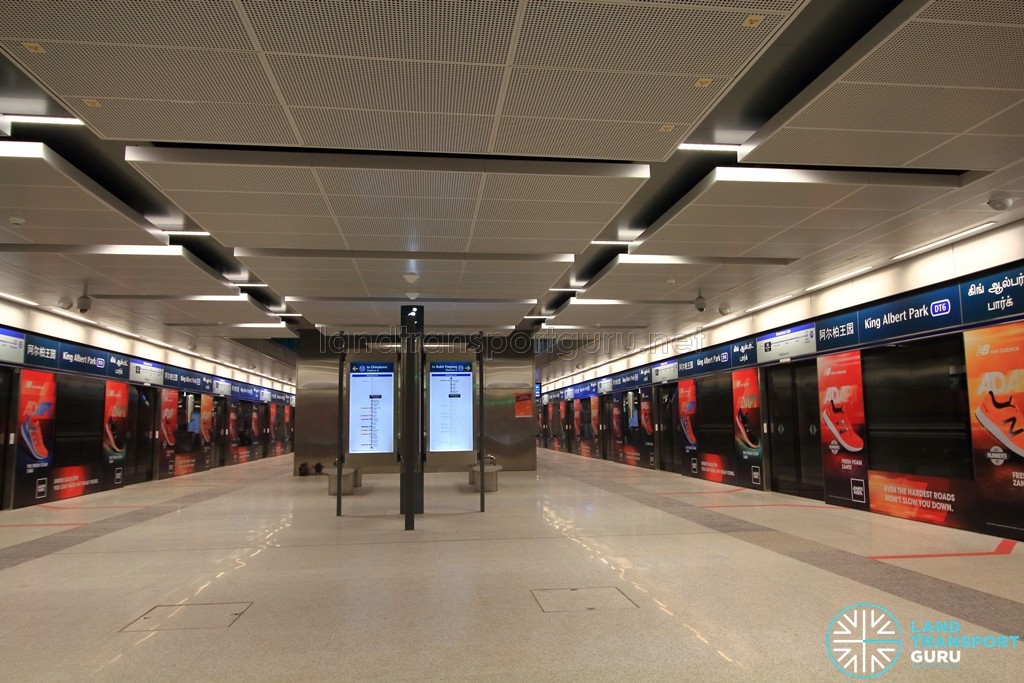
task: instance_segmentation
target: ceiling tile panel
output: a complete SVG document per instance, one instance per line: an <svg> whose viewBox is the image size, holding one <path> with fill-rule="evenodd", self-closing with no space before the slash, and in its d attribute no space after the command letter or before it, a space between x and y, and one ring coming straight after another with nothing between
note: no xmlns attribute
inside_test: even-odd
<svg viewBox="0 0 1024 683"><path fill-rule="evenodd" d="M327 197L334 215L342 217L407 218L411 219L456 220L467 220L473 217L476 201L472 199L447 199L427 197L410 198L402 197L366 197L331 195Z"/></svg>
<svg viewBox="0 0 1024 683"><path fill-rule="evenodd" d="M106 98L99 107L88 107L79 100L65 100L73 114L83 120L102 138L120 140L148 140L189 143L258 145L298 145L299 141L289 123L283 107L275 105L183 101L179 102Z"/></svg>
<svg viewBox="0 0 1024 683"><path fill-rule="evenodd" d="M523 248L523 238L514 237L508 238L491 238L474 236L469 243L468 250L474 252L515 252ZM532 253L574 253L580 249L580 240L574 239L559 239L557 235L549 239L530 238L529 246Z"/></svg>
<svg viewBox="0 0 1024 683"><path fill-rule="evenodd" d="M315 194L321 192L312 170L307 168L260 166L232 164L204 164L132 162L135 166L164 191L182 190L232 192L253 192L260 188L276 193Z"/></svg>
<svg viewBox="0 0 1024 683"><path fill-rule="evenodd" d="M1006 26L912 21L908 23L846 75L846 80L884 83L1024 90L1024 26Z"/></svg>
<svg viewBox="0 0 1024 683"><path fill-rule="evenodd" d="M813 215L816 210L812 208L792 207L703 206L694 204L685 207L670 219L668 225L679 226L758 226L766 228L773 227L788 227Z"/></svg>
<svg viewBox="0 0 1024 683"><path fill-rule="evenodd" d="M807 219L797 224L800 227L854 229L862 229L895 217L901 212L897 211L889 211L866 209L836 209L832 208L820 211Z"/></svg>
<svg viewBox="0 0 1024 683"><path fill-rule="evenodd" d="M864 209L905 210L913 208L923 203L940 197L953 191L953 188L931 187L890 186L867 186L858 190L853 194L835 203L831 208L840 209Z"/></svg>
<svg viewBox="0 0 1024 683"><path fill-rule="evenodd" d="M169 191L168 195L176 204L188 213L215 213L261 215L309 216L330 216L330 211L322 196L311 194L305 195L261 192Z"/></svg>
<svg viewBox="0 0 1024 683"><path fill-rule="evenodd" d="M976 135L970 134L960 136L911 161L907 165L919 168L948 168L970 170L996 170L1021 158L1024 154L1024 137Z"/></svg>
<svg viewBox="0 0 1024 683"><path fill-rule="evenodd" d="M282 239L281 233L269 232L226 232L222 231L217 233L216 239L226 247L276 248L280 246ZM339 234L305 233L293 233L289 232L286 237L290 248L309 249L329 249L334 250L350 248L350 244L346 243Z"/></svg>
<svg viewBox="0 0 1024 683"><path fill-rule="evenodd" d="M501 67L448 63L392 61L296 55L271 55L268 60L281 86L286 104L305 107L471 114L494 114L504 71Z"/></svg>
<svg viewBox="0 0 1024 683"><path fill-rule="evenodd" d="M292 107L291 113L306 144L325 148L370 149L448 153L466 153L477 154L486 152L493 121L491 116L480 116L367 111Z"/></svg>
<svg viewBox="0 0 1024 683"><path fill-rule="evenodd" d="M70 43L52 43L45 46L45 52L38 54L29 52L18 42L4 42L3 46L12 54L16 54L25 65L59 95L68 98L96 98L103 106L105 98L178 101L276 104L277 100L256 53L113 45L101 45Z"/></svg>
<svg viewBox="0 0 1024 683"><path fill-rule="evenodd" d="M829 129L784 128L756 146L742 161L749 163L778 163L851 166L899 167L907 164L913 159L948 140L950 136L946 134L928 133L861 131L845 130L840 133Z"/></svg>
<svg viewBox="0 0 1024 683"><path fill-rule="evenodd" d="M502 117L498 125L497 136L491 153L549 157L565 157L611 159L634 161L663 161L675 152L679 141L679 126L673 131L664 132L658 123L581 121L520 117ZM668 121L664 124L683 124L679 121Z"/></svg>
<svg viewBox="0 0 1024 683"><path fill-rule="evenodd" d="M608 223L621 208L621 203L531 201L515 200L481 200L477 216L481 220L502 220L531 222L535 221L546 222L581 222Z"/></svg>
<svg viewBox="0 0 1024 683"><path fill-rule="evenodd" d="M87 40L100 43L122 44L127 43L200 48L240 50L252 49L252 44L232 2L220 0L191 0L187 2L135 2L113 1L84 3L77 0L47 0L47 2L4 2L0 18L0 36L23 40L31 39L37 42Z"/></svg>
<svg viewBox="0 0 1024 683"><path fill-rule="evenodd" d="M968 88L934 87L869 83L837 83L788 124L794 127L807 128L866 129L870 130L957 133L979 124L1020 101L1024 95L1021 91Z"/></svg>
<svg viewBox="0 0 1024 683"><path fill-rule="evenodd" d="M610 202L623 203L630 199L645 182L647 178L628 178L531 174L488 173L485 178L482 199L511 200L584 202Z"/></svg>
<svg viewBox="0 0 1024 683"><path fill-rule="evenodd" d="M498 239L511 237L521 240L532 239L560 239L566 241L572 240L573 245L586 247L604 227L605 223L533 222L521 221L503 221L477 220L474 225L473 238ZM576 252L576 248L568 251Z"/></svg>
<svg viewBox="0 0 1024 683"><path fill-rule="evenodd" d="M330 2L319 0L242 0L242 4L253 25L258 40L263 49L272 52L339 55L376 58L499 64L505 63L517 6L506 0L452 0L437 2L430 0Z"/></svg>
<svg viewBox="0 0 1024 683"><path fill-rule="evenodd" d="M326 194L389 197L477 198L484 174L480 173L342 168L316 168L315 173L320 179Z"/></svg>
<svg viewBox="0 0 1024 683"><path fill-rule="evenodd" d="M409 236L410 237L465 238L470 235L473 224L472 220L404 218L398 219L362 218L355 216L343 216L336 219L346 237L351 236L373 237L378 236L385 238Z"/></svg>
<svg viewBox="0 0 1024 683"><path fill-rule="evenodd" d="M695 205L733 205L779 207L797 207L824 208L855 192L862 186L832 184L728 181L715 183L693 201Z"/></svg>
<svg viewBox="0 0 1024 683"><path fill-rule="evenodd" d="M766 227L745 226L741 227L719 226L706 226L670 225L665 226L649 239L644 241L644 245L648 247L643 253L677 253L664 251L664 245L671 243L703 243L712 240L719 242L743 242L756 243L766 240L779 233L783 228L778 226Z"/></svg>
<svg viewBox="0 0 1024 683"><path fill-rule="evenodd" d="M202 227L219 239L223 233L251 233L255 235L276 236L278 247L284 242L291 247L290 234L318 234L336 236L340 235L334 219L330 216L296 215L266 215L190 212L190 216Z"/></svg>
<svg viewBox="0 0 1024 683"><path fill-rule="evenodd" d="M104 210L109 208L93 195L76 186L59 187L45 186L15 185L0 185L0 206L15 208L32 208L45 209L56 205L65 210Z"/></svg>
<svg viewBox="0 0 1024 683"><path fill-rule="evenodd" d="M418 234L392 235L368 234L347 235L346 239L350 249L365 250L379 250L408 252L427 251L450 252L459 252L466 251L469 241L469 237L441 237Z"/></svg>
<svg viewBox="0 0 1024 683"><path fill-rule="evenodd" d="M528 5L516 55L516 64L547 67L645 72L700 73L706 75L735 74L773 35L786 18L780 14L766 14L763 22L757 27L743 26L747 11L725 11L715 8L563 1L553 0L548 2L532 2ZM679 40L681 34L687 36L687 40Z"/></svg>
<svg viewBox="0 0 1024 683"><path fill-rule="evenodd" d="M681 121L691 123L699 120L707 109L718 99L729 84L729 78L717 78L709 86L697 87L696 82L705 74L656 74L538 69L512 69L504 112L510 115L582 120L629 121Z"/></svg>

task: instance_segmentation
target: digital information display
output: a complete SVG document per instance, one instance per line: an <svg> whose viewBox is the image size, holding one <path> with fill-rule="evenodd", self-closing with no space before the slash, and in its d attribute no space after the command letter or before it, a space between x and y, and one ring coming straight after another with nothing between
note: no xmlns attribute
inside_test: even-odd
<svg viewBox="0 0 1024 683"><path fill-rule="evenodd" d="M461 452L474 450L473 378L472 371L472 364L468 362L431 362L429 372L429 395L430 399L429 414L429 452Z"/></svg>
<svg viewBox="0 0 1024 683"><path fill-rule="evenodd" d="M350 364L349 387L349 453L394 453L394 364L390 362L354 362Z"/></svg>
<svg viewBox="0 0 1024 683"><path fill-rule="evenodd" d="M807 323L757 337L757 363L764 363L797 356L814 354L816 350L815 327L814 323Z"/></svg>

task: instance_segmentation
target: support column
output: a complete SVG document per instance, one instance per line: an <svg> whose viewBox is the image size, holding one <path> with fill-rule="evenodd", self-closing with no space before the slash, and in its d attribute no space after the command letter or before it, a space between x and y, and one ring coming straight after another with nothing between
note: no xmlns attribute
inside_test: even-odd
<svg viewBox="0 0 1024 683"><path fill-rule="evenodd" d="M422 414L423 404L423 345L424 313L423 306L402 306L400 323L401 337L401 435L399 445L399 453L402 461L400 485L401 493L401 511L405 516L405 530L415 530L415 514L423 513L424 476L422 462L424 452Z"/></svg>

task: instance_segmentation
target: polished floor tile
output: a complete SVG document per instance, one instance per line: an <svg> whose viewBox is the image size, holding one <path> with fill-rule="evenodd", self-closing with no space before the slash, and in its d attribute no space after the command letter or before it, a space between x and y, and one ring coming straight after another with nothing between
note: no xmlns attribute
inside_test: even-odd
<svg viewBox="0 0 1024 683"><path fill-rule="evenodd" d="M9 681L659 681L849 681L831 662L825 640L833 618L848 606L868 602L888 609L902 624L903 653L882 681L1020 680L1024 649L966 649L958 666L914 664L911 623L956 621L969 636L1024 633L1024 549L991 537L822 505L805 499L753 491L541 450L537 472L501 472L499 492L487 495L485 514L462 472L426 475L425 514L417 517L415 531L403 530L397 475L365 475L363 487L344 499L340 518L324 477L292 477L290 458L276 458L0 515L0 669ZM196 606L203 619L177 621L182 627L146 631L145 615L187 615Z"/></svg>

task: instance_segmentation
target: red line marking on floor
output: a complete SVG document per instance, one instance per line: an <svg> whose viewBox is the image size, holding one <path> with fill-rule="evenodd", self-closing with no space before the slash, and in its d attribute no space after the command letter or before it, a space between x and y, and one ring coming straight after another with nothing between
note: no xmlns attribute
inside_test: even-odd
<svg viewBox="0 0 1024 683"><path fill-rule="evenodd" d="M672 495L695 494L708 494L729 493L750 490L742 487L732 489L722 490L694 491L666 492L657 492L651 495Z"/></svg>
<svg viewBox="0 0 1024 683"><path fill-rule="evenodd" d="M936 558L959 557L993 556L1000 555L1007 555L1011 553L1017 542L1009 539L1002 539L993 551L966 552L954 553L915 554L899 555L882 555L868 556L868 559L880 560L895 559L917 559Z"/></svg>
<svg viewBox="0 0 1024 683"><path fill-rule="evenodd" d="M73 526L71 527L85 526L85 523L40 523L36 524L0 524L0 527L5 528L32 527L56 527Z"/></svg>
<svg viewBox="0 0 1024 683"><path fill-rule="evenodd" d="M149 507L144 505L125 505L103 506L71 506L44 504L40 504L33 507L57 510L81 510L86 509L90 510L95 509L135 509Z"/></svg>
<svg viewBox="0 0 1024 683"><path fill-rule="evenodd" d="M737 504L715 505L710 505L698 506L702 508L723 508L746 507L787 507L810 508L828 510L842 510L847 509L839 506L823 505L797 504L778 503L773 504Z"/></svg>

